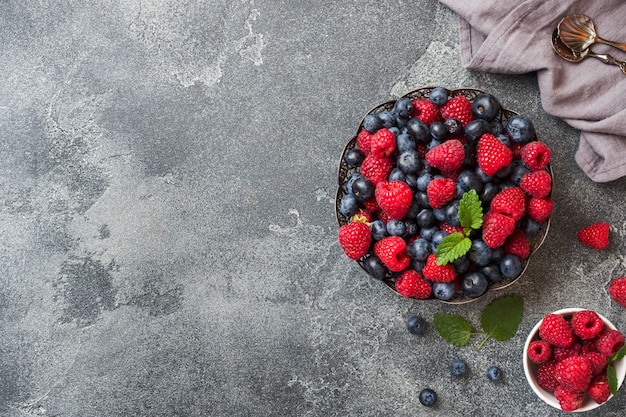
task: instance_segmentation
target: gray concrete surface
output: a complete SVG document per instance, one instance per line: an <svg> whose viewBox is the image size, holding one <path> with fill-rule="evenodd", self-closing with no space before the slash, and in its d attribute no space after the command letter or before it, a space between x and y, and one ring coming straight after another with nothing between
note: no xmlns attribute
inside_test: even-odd
<svg viewBox="0 0 626 417"><path fill-rule="evenodd" d="M224 1L132 0L68 2L6 0L0 3L0 126L0 280L0 416L469 416L561 416L535 396L524 379L521 357L525 335L545 313L564 307L594 308L626 330L626 312L610 302L605 289L609 279L626 274L624 200L626 181L598 184L590 182L573 162L578 133L541 109L535 75L509 76L476 73L460 67L457 17L435 0L320 1L300 2L249 0ZM541 137L554 148L555 208L550 234L522 281L501 293L524 295L525 311L517 336L506 342L491 342L477 352L478 338L462 349L445 344L432 328L420 339L404 330L404 318L420 313L431 323L433 312L460 313L478 327L480 312L496 295L462 306L405 300L368 278L338 247L333 209L338 156L366 110L421 85L476 86L494 93L509 107L532 117ZM613 224L611 248L601 253L577 245L575 229L601 218ZM459 382L448 375L447 363L456 356L467 360L472 374ZM624 392L590 416L622 416L626 405ZM440 400L434 410L420 406L417 393L426 386L437 390ZM489 364L499 364L506 376L502 384L489 384L482 374Z"/></svg>

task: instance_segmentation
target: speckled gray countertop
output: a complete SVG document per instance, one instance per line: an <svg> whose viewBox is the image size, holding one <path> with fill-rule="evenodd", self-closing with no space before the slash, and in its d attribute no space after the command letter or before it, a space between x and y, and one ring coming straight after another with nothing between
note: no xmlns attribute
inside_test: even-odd
<svg viewBox="0 0 626 417"><path fill-rule="evenodd" d="M626 274L624 200L626 181L593 184L573 162L579 133L542 110L535 75L508 76L471 72L460 67L457 16L434 0L337 2L129 0L66 2L8 0L0 4L2 81L0 85L0 223L2 231L0 245L0 415L5 416L460 416L562 416L534 395L524 378L521 355L526 334L545 313L565 307L593 308L626 330L626 311L609 300L605 290L609 279ZM445 343L432 328L422 338L408 334L403 323L409 315L420 314L432 324L433 312L459 313L477 326L482 308L496 297L492 293L471 304L456 306L403 299L368 277L344 256L337 243L334 201L338 156L366 110L422 85L477 87L492 92L508 107L532 118L541 138L552 147L556 206L549 235L522 280L500 293L524 295L525 311L517 335L507 342L491 342L476 352L477 339L461 349ZM575 230L599 218L613 224L611 247L595 252L576 243ZM626 407L624 392L590 416L622 416ZM448 375L448 362L457 356L467 360L472 373L461 381ZM436 409L420 406L417 393L428 385L440 394ZM506 376L501 384L487 383L483 372L489 364L499 364Z"/></svg>

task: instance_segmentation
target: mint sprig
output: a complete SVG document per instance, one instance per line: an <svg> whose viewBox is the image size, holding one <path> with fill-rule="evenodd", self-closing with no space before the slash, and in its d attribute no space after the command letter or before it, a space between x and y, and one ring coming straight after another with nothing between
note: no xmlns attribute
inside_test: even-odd
<svg viewBox="0 0 626 417"><path fill-rule="evenodd" d="M618 361L622 359L626 356L626 344L614 355L608 360L607 373L607 377L609 385L611 392L614 396L617 395L619 382L617 378L616 371L613 362Z"/></svg>
<svg viewBox="0 0 626 417"><path fill-rule="evenodd" d="M513 337L516 333L522 318L523 312L523 298L519 296L504 296L496 299L486 306L481 315L481 326L483 331L479 332L472 332L472 326L467 320L460 316L456 315L438 313L434 314L434 324L437 331L441 337L449 343L456 346L464 346L468 344L472 335L483 335L483 339L475 349L480 350L489 339L494 339L500 341L504 341Z"/></svg>
<svg viewBox="0 0 626 417"><path fill-rule="evenodd" d="M435 255L437 265L445 265L461 257L469 251L471 247L471 241L470 236L473 231L481 228L483 220L483 209L478 195L475 190L470 190L463 195L460 201L459 206L458 215L461 226L465 232L455 232L445 237L438 246Z"/></svg>

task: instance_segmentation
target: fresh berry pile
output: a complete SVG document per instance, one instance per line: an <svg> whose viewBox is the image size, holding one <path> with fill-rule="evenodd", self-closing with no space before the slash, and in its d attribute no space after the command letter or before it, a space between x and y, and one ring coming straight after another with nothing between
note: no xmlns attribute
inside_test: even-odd
<svg viewBox="0 0 626 417"><path fill-rule="evenodd" d="M365 116L354 139L346 146L340 164L336 209L339 225L339 243L348 257L357 261L372 276L383 281L402 296L420 299L436 298L447 302L458 302L479 297L491 288L503 287L520 276L532 251L538 247L547 233L547 222L554 206L551 199L552 179L550 169L551 149L538 139L532 122L526 117L504 109L493 95L475 90L449 90L437 87L417 90L397 100L383 104Z"/></svg>
<svg viewBox="0 0 626 417"><path fill-rule="evenodd" d="M573 411L580 408L586 401L591 400L601 404L607 401L611 393L607 373L607 369L613 356L624 346L624 336L620 331L609 328L594 310L580 310L568 316L554 313L546 315L539 326L538 337L529 343L526 354L535 367L535 379L540 387L553 393L564 411Z"/></svg>

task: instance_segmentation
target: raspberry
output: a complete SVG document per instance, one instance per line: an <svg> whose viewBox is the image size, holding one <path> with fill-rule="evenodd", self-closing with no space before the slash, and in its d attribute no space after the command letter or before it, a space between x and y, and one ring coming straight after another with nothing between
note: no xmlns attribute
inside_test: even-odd
<svg viewBox="0 0 626 417"><path fill-rule="evenodd" d="M362 130L361 130L357 136L357 148L363 152L366 156L370 154L371 150L371 138L372 134L368 131L364 129Z"/></svg>
<svg viewBox="0 0 626 417"><path fill-rule="evenodd" d="M486 132L479 140L476 150L476 155L478 164L483 171L488 175L495 175L500 169L509 165L512 160L512 152L508 147L494 136Z"/></svg>
<svg viewBox="0 0 626 417"><path fill-rule="evenodd" d="M536 375L537 382L539 386L551 392L555 390L559 384L556 379L555 372L556 362L552 360L540 365L537 370Z"/></svg>
<svg viewBox="0 0 626 417"><path fill-rule="evenodd" d="M351 220L354 221L366 223L373 222L374 218L373 214L369 210L360 208L354 215Z"/></svg>
<svg viewBox="0 0 626 417"><path fill-rule="evenodd" d="M420 119L424 123L429 126L434 122L440 120L439 108L435 105L429 100L424 98L420 98L412 100L413 109L411 117Z"/></svg>
<svg viewBox="0 0 626 417"><path fill-rule="evenodd" d="M461 226L454 226L444 221L442 221L437 224L440 230L449 235L450 234L457 232L464 233L464 228Z"/></svg>
<svg viewBox="0 0 626 417"><path fill-rule="evenodd" d="M443 171L452 172L457 171L463 164L465 157L465 152L463 144L458 140L452 139L436 146L427 152L425 159L428 164L433 167Z"/></svg>
<svg viewBox="0 0 626 417"><path fill-rule="evenodd" d="M540 198L547 197L551 191L551 184L552 180L550 174L544 170L539 171L533 171L526 174L520 179L520 187L533 197Z"/></svg>
<svg viewBox="0 0 626 417"><path fill-rule="evenodd" d="M547 341L541 340L535 340L529 344L528 351L528 355L530 360L536 364L540 364L545 363L551 359L552 355L552 351L551 346Z"/></svg>
<svg viewBox="0 0 626 417"><path fill-rule="evenodd" d="M612 280L609 286L608 291L610 297L622 307L626 308L626 277L621 277Z"/></svg>
<svg viewBox="0 0 626 417"><path fill-rule="evenodd" d="M406 242L401 238L397 236L388 236L375 243L373 252L385 265L390 270L393 272L400 272L406 269L410 263L410 259L406 249Z"/></svg>
<svg viewBox="0 0 626 417"><path fill-rule="evenodd" d="M607 401L610 396L611 392L609 382L606 374L601 374L593 378L586 391L587 393L596 403L601 404Z"/></svg>
<svg viewBox="0 0 626 417"><path fill-rule="evenodd" d="M515 220L508 216L492 211L488 211L484 217L482 227L482 236L483 240L490 248L494 249L503 245L508 236L512 234L515 228Z"/></svg>
<svg viewBox="0 0 626 417"><path fill-rule="evenodd" d="M516 255L521 260L527 259L530 255L531 248L529 240L524 232L521 228L516 228L510 236L506 240L504 244L504 252L510 254Z"/></svg>
<svg viewBox="0 0 626 417"><path fill-rule="evenodd" d="M377 184L375 191L375 197L379 207L389 215L392 219L399 220L405 217L410 207L413 200L413 193L410 187L406 182L400 181L384 181Z"/></svg>
<svg viewBox="0 0 626 417"><path fill-rule="evenodd" d="M440 265L436 264L436 256L432 254L428 256L425 266L422 271L423 276L431 281L440 282L449 282L453 281L456 277L456 272L452 264Z"/></svg>
<svg viewBox="0 0 626 417"><path fill-rule="evenodd" d="M581 355L582 351L582 345L576 342L571 346L566 348L560 347L554 347L553 352L553 357L555 361L559 362L563 360L572 356Z"/></svg>
<svg viewBox="0 0 626 417"><path fill-rule="evenodd" d="M575 335L584 340L594 339L604 328L604 323L600 317L595 311L586 310L575 312L571 320L571 326Z"/></svg>
<svg viewBox="0 0 626 417"><path fill-rule="evenodd" d="M386 181L389 174L393 168L393 161L389 158L378 158L371 154L367 155L360 168L361 170L361 174L371 182L375 186L382 181Z"/></svg>
<svg viewBox="0 0 626 417"><path fill-rule="evenodd" d="M456 186L453 180L449 178L435 178L428 184L426 192L427 194L429 203L432 208L441 208L454 199L456 192Z"/></svg>
<svg viewBox="0 0 626 417"><path fill-rule="evenodd" d="M543 319L541 325L540 323L539 332L540 338L547 341L557 347L566 348L571 346L574 342L574 336L568 323L561 315L555 314L548 314Z"/></svg>
<svg viewBox="0 0 626 417"><path fill-rule="evenodd" d="M623 334L616 330L606 330L600 334L596 342L596 347L599 352L609 357L615 355L621 348L624 344L625 340Z"/></svg>
<svg viewBox="0 0 626 417"><path fill-rule="evenodd" d="M585 245L595 249L605 249L609 244L609 233L610 225L603 222L597 222L582 228L578 232L577 236L579 241Z"/></svg>
<svg viewBox="0 0 626 417"><path fill-rule="evenodd" d="M377 202L376 201L375 197L371 198L372 199L367 200L362 203L365 209L368 211L372 213L377 213L380 209Z"/></svg>
<svg viewBox="0 0 626 417"><path fill-rule="evenodd" d="M601 353L597 352L583 352L582 354L590 363L592 370L592 375L595 376L600 374L604 372L607 362L607 356Z"/></svg>
<svg viewBox="0 0 626 417"><path fill-rule="evenodd" d="M540 171L545 169L549 163L551 158L551 150L546 144L540 141L531 141L522 147L520 151L522 162L532 171Z"/></svg>
<svg viewBox="0 0 626 417"><path fill-rule="evenodd" d="M561 385L559 385L554 392L555 396L559 402L561 409L568 412L575 411L581 407L584 401L584 392L574 392L568 389Z"/></svg>
<svg viewBox="0 0 626 417"><path fill-rule="evenodd" d="M430 297L432 288L430 284L416 271L412 269L408 269L401 274L397 279L395 283L395 287L398 293L404 297L422 299Z"/></svg>
<svg viewBox="0 0 626 417"><path fill-rule="evenodd" d="M511 217L516 221L520 219L524 216L526 207L526 196L523 190L518 187L510 187L498 192L492 200L490 205L492 210L502 214L505 214Z"/></svg>
<svg viewBox="0 0 626 417"><path fill-rule="evenodd" d="M396 148L396 139L394 134L389 130L385 128L382 128L372 135L370 144L371 148L371 152L376 158L390 157Z"/></svg>
<svg viewBox="0 0 626 417"><path fill-rule="evenodd" d="M582 356L576 355L567 358L557 363L555 370L555 375L557 380L562 386L571 391L578 392L584 392L591 380L592 376L592 369L588 360Z"/></svg>
<svg viewBox="0 0 626 417"><path fill-rule="evenodd" d="M470 101L466 97L462 96L457 96L449 99L441 108L441 115L446 119L457 119L462 125L464 127L473 120L472 105Z"/></svg>
<svg viewBox="0 0 626 417"><path fill-rule="evenodd" d="M345 253L350 259L357 260L364 256L368 252L371 242L371 234L370 227L366 224L362 222L352 222L340 227L338 233L338 237L339 243Z"/></svg>
<svg viewBox="0 0 626 417"><path fill-rule="evenodd" d="M541 223L547 220L550 216L554 208L554 204L552 200L548 198L538 198L532 197L528 203L527 210L529 217L534 220Z"/></svg>

